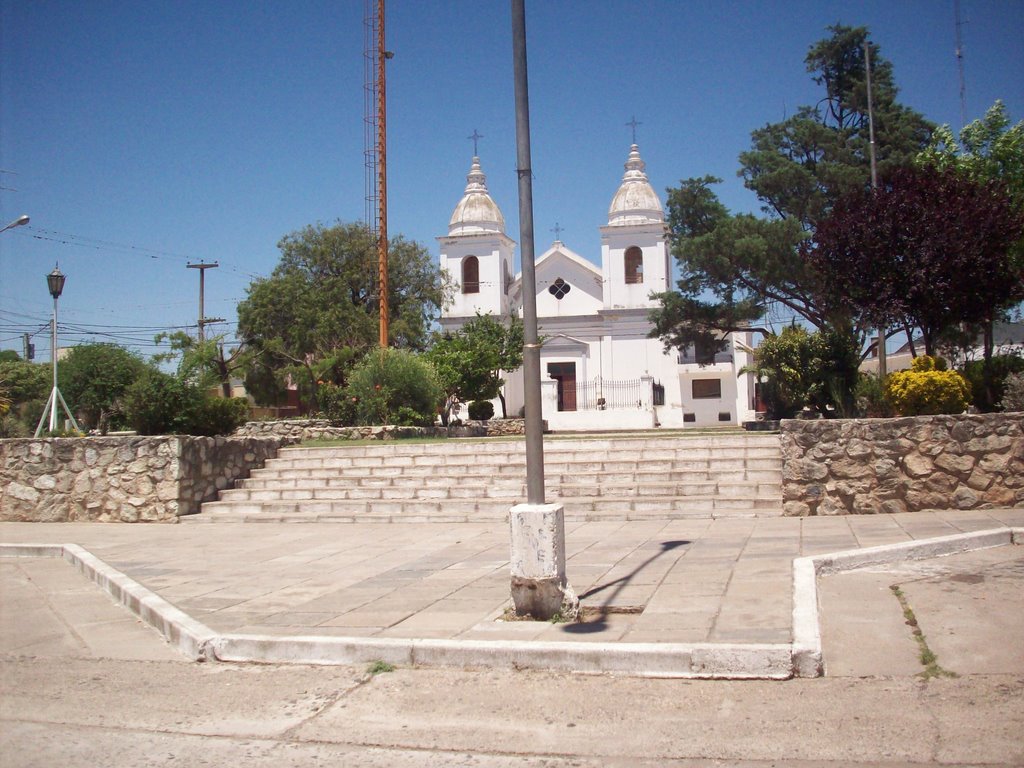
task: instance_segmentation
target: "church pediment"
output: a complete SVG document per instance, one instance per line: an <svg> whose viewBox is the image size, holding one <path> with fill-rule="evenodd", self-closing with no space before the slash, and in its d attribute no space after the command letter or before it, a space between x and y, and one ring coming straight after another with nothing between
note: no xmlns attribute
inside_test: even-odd
<svg viewBox="0 0 1024 768"><path fill-rule="evenodd" d="M562 333L545 337L543 341L543 349L548 352L564 351L581 352L586 352L589 348L589 344L585 341L579 339Z"/></svg>
<svg viewBox="0 0 1024 768"><path fill-rule="evenodd" d="M603 277L599 268L561 243L557 242L537 259L535 266L536 287L538 300L538 313L542 315L585 314L596 311L603 307L602 290ZM520 305L522 293L522 276L520 272L513 283L512 300Z"/></svg>

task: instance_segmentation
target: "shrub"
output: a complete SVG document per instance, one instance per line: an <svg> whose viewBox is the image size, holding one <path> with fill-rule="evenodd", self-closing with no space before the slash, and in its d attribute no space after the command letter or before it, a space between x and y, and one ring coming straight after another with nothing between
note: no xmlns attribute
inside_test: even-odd
<svg viewBox="0 0 1024 768"><path fill-rule="evenodd" d="M468 407L468 415L471 420L485 421L493 417L494 413L494 407L492 402L488 400L478 400L470 403Z"/></svg>
<svg viewBox="0 0 1024 768"><path fill-rule="evenodd" d="M199 388L174 376L153 369L147 371L125 391L123 410L129 426L141 435L180 434L207 436L228 434L247 420L250 406L245 398L221 398L209 397Z"/></svg>
<svg viewBox="0 0 1024 768"><path fill-rule="evenodd" d="M346 389L331 382L324 382L318 385L317 399L322 415L326 418L340 423L345 426L356 425L356 407L357 399L348 393Z"/></svg>
<svg viewBox="0 0 1024 768"><path fill-rule="evenodd" d="M986 379L986 368L984 360L970 361L964 365L963 374L971 388L972 403L982 412L994 412L1004 395L1005 381L1009 375L1024 372L1024 357L1014 354L993 356L990 361Z"/></svg>
<svg viewBox="0 0 1024 768"><path fill-rule="evenodd" d="M1004 381L1004 386L1002 399L999 404L1001 410L1009 412L1012 411L1024 411L1024 373L1013 373L1008 375Z"/></svg>
<svg viewBox="0 0 1024 768"><path fill-rule="evenodd" d="M202 407L203 393L177 378L157 370L148 370L125 391L123 402L124 413L130 427L142 435L169 434L187 434L194 421L192 416Z"/></svg>
<svg viewBox="0 0 1024 768"><path fill-rule="evenodd" d="M231 433L248 419L249 411L249 402L244 398L231 398L211 397L207 396L198 405L192 415L191 423L184 425L188 434L203 436L225 435Z"/></svg>
<svg viewBox="0 0 1024 768"><path fill-rule="evenodd" d="M945 370L945 360L922 355L913 361L911 370L894 372L888 376L885 383L886 397L900 415L908 416L963 413L970 401L970 389L964 377L957 372Z"/></svg>
<svg viewBox="0 0 1024 768"><path fill-rule="evenodd" d="M882 380L875 374L862 374L859 378L854 391L857 412L860 417L873 418L885 418L895 416L895 411L886 396L886 389Z"/></svg>
<svg viewBox="0 0 1024 768"><path fill-rule="evenodd" d="M433 423L442 394L432 367L424 360L405 350L387 348L376 350L368 354L353 369L347 390L348 398L355 398L356 423L366 425L372 424L381 425L425 426Z"/></svg>
<svg viewBox="0 0 1024 768"><path fill-rule="evenodd" d="M803 328L786 328L777 336L767 336L756 349L752 350L753 363L741 369L740 374L753 373L758 383L760 396L766 406L768 419L792 418L808 401L807 388L800 379L802 351L806 345L807 333Z"/></svg>

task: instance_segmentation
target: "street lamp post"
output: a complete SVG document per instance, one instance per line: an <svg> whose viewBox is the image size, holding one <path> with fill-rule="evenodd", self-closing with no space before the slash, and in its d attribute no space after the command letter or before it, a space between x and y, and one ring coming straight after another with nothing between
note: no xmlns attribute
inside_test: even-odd
<svg viewBox="0 0 1024 768"><path fill-rule="evenodd" d="M0 229L0 233L1 232L20 226L28 224L31 218L27 215L22 215L17 219Z"/></svg>
<svg viewBox="0 0 1024 768"><path fill-rule="evenodd" d="M57 428L57 412L58 402L62 407L73 428L79 432L79 427L59 390L57 382L57 304L67 277L56 267L46 278L49 292L53 298L52 337L52 391L39 421L34 436L38 438L41 433L44 422L49 412L49 432L54 432Z"/></svg>

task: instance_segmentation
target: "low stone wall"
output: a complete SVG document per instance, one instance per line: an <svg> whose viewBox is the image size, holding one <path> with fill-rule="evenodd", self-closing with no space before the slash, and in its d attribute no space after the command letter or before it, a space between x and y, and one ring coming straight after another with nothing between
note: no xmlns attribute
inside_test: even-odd
<svg viewBox="0 0 1024 768"><path fill-rule="evenodd" d="M180 515L199 513L201 503L215 499L219 490L227 488L275 455L282 444L292 441L276 438L214 438L179 436L139 437L115 437L0 440L0 520L53 522L78 521L127 522L175 522Z"/></svg>
<svg viewBox="0 0 1024 768"><path fill-rule="evenodd" d="M389 439L419 437L482 437L520 435L525 433L524 419L493 419L485 421L466 421L452 427L342 426L327 419L297 419L273 421L251 421L238 428L232 435L238 437L276 437L297 440L332 439Z"/></svg>
<svg viewBox="0 0 1024 768"><path fill-rule="evenodd" d="M784 511L788 515L874 514L913 511L1024 506L1024 412L980 415L851 420L783 421L781 425Z"/></svg>

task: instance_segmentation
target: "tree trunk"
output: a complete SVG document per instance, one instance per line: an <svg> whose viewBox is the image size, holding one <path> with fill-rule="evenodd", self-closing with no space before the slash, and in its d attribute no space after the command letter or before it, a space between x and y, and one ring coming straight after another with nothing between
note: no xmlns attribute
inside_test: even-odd
<svg viewBox="0 0 1024 768"><path fill-rule="evenodd" d="M990 319L983 324L983 364L982 373L986 404L986 410L996 408L996 400L992 360L994 353L994 320Z"/></svg>
<svg viewBox="0 0 1024 768"><path fill-rule="evenodd" d="M915 342L914 343L913 328L908 325L904 325L904 330L907 335L909 347L912 358L916 358L917 354Z"/></svg>

